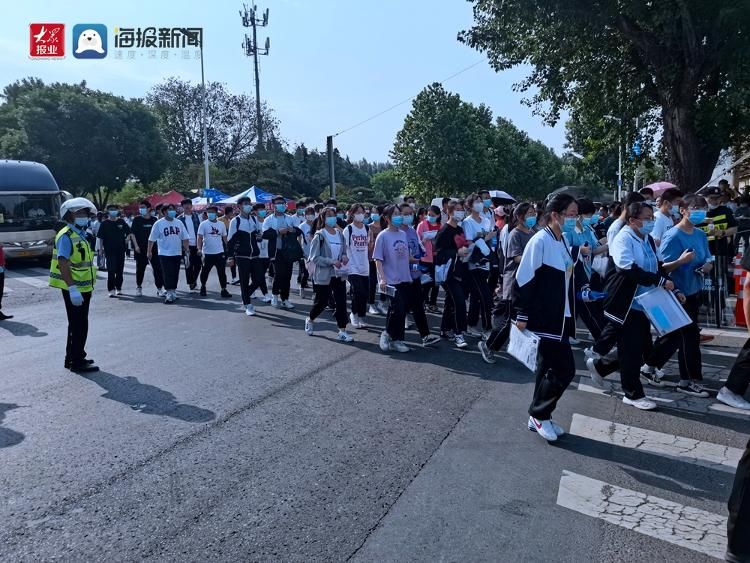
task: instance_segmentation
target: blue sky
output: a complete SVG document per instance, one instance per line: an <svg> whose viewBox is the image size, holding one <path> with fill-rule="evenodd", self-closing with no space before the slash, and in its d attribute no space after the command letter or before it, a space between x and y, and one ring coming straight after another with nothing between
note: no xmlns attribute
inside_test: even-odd
<svg viewBox="0 0 750 563"><path fill-rule="evenodd" d="M341 131L419 92L426 84L441 80L483 59L482 55L457 42L456 34L472 24L471 3L460 0L268 0L257 7L270 9L270 26L260 31L259 40L271 37L271 57L261 57L261 97L271 105L280 121L282 135L291 145L298 142L324 149L326 135ZM181 60L179 51L173 52L168 60L124 59L80 60L72 57L70 32L75 23L104 23L110 31L114 27L180 27L199 26L204 28L206 80L225 82L231 91L254 94L252 62L240 50L244 32L238 12L242 3L228 0L134 1L120 2L81 0L70 2L37 0L29 3L10 2L4 7L0 30L0 85L31 75L50 81L78 82L85 79L90 87L129 97L142 97L152 85L171 75L198 82L200 78L199 60ZM445 87L473 103L487 103L495 114L511 119L517 126L561 153L564 145L564 124L550 128L521 103L523 95L512 90L512 85L524 77L528 70L520 68L497 74L484 62L445 83ZM335 139L338 150L354 159L385 160L410 106L409 102ZM28 59L28 24L34 22L65 22L67 59L55 61L37 61Z"/></svg>

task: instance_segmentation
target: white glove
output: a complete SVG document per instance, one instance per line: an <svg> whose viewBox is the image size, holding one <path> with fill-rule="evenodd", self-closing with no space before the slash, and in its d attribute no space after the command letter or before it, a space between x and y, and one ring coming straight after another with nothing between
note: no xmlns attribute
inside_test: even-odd
<svg viewBox="0 0 750 563"><path fill-rule="evenodd" d="M83 305L83 298L80 292L76 286L69 286L68 288L69 292L69 296L72 304L77 307Z"/></svg>

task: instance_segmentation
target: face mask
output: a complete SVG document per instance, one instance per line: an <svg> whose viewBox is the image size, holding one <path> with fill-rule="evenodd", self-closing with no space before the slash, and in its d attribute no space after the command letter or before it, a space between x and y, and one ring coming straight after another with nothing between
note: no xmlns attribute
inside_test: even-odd
<svg viewBox="0 0 750 563"><path fill-rule="evenodd" d="M250 205L244 205L243 204L242 209L245 214L250 214L252 211L252 206Z"/></svg>
<svg viewBox="0 0 750 563"><path fill-rule="evenodd" d="M344 220L345 218L345 214L341 213L337 213L336 218L340 220Z"/></svg>
<svg viewBox="0 0 750 563"><path fill-rule="evenodd" d="M79 227L86 227L89 223L89 218L85 217L76 217L74 220L75 225Z"/></svg>
<svg viewBox="0 0 750 563"><path fill-rule="evenodd" d="M689 217L689 221L694 225L698 225L704 222L707 214L705 210L695 210L690 212Z"/></svg>
<svg viewBox="0 0 750 563"><path fill-rule="evenodd" d="M490 208L492 204L492 200L490 199L484 199L483 202L483 207L488 208Z"/></svg>
<svg viewBox="0 0 750 563"><path fill-rule="evenodd" d="M297 215L301 216L304 215L304 210L300 209L297 210Z"/></svg>
<svg viewBox="0 0 750 563"><path fill-rule="evenodd" d="M587 226L593 224L593 217L582 217L581 220L582 225Z"/></svg>
<svg viewBox="0 0 750 563"><path fill-rule="evenodd" d="M354 215L354 220L357 222L363 222L364 220L364 215L363 213L359 213Z"/></svg>
<svg viewBox="0 0 750 563"><path fill-rule="evenodd" d="M279 204L275 204L275 208L276 212L281 213L283 213L286 209L286 204L281 203Z"/></svg>
<svg viewBox="0 0 750 563"><path fill-rule="evenodd" d="M641 234L645 236L649 234L653 231L655 223L653 220L645 220L644 222L643 220L643 225L639 230Z"/></svg>
<svg viewBox="0 0 750 563"><path fill-rule="evenodd" d="M315 215L306 215L305 217L306 221L313 222L315 218Z"/></svg>
<svg viewBox="0 0 750 563"><path fill-rule="evenodd" d="M108 213L110 217L116 217L119 215L119 211L115 210L109 210Z"/></svg>
<svg viewBox="0 0 750 563"><path fill-rule="evenodd" d="M336 226L337 224L337 217L326 217L325 221L326 227L327 227L331 228Z"/></svg>
<svg viewBox="0 0 750 563"><path fill-rule="evenodd" d="M400 227L403 223L403 217L401 216L393 216L391 219L391 224L396 227Z"/></svg>
<svg viewBox="0 0 750 563"><path fill-rule="evenodd" d="M575 231L576 226L576 222L577 222L575 217L564 217L564 221L562 227L562 231L566 233L571 233Z"/></svg>
<svg viewBox="0 0 750 563"><path fill-rule="evenodd" d="M456 212L455 210L453 216L456 221L462 221L465 217L465 211L460 210L462 211L457 210Z"/></svg>
<svg viewBox="0 0 750 563"><path fill-rule="evenodd" d="M427 218L429 223L432 224L436 224L438 218L435 216L428 216Z"/></svg>
<svg viewBox="0 0 750 563"><path fill-rule="evenodd" d="M525 220L525 224L527 228L532 228L536 225L537 221L537 220L536 216L530 216L532 217L527 217Z"/></svg>
<svg viewBox="0 0 750 563"><path fill-rule="evenodd" d="M208 220L213 221L215 221L217 217L217 214L212 212L208 212L210 213L207 213Z"/></svg>
<svg viewBox="0 0 750 563"><path fill-rule="evenodd" d="M672 205L671 208L671 214L674 216L679 216L679 206L677 205Z"/></svg>
<svg viewBox="0 0 750 563"><path fill-rule="evenodd" d="M371 213L370 217L372 222L375 222L380 221L380 214L376 213Z"/></svg>
<svg viewBox="0 0 750 563"><path fill-rule="evenodd" d="M262 209L257 211L257 213L260 218L265 218L267 214L267 211L264 209Z"/></svg>
<svg viewBox="0 0 750 563"><path fill-rule="evenodd" d="M480 213L484 208L484 204L479 202L475 202L472 206L472 210L476 213Z"/></svg>
<svg viewBox="0 0 750 563"><path fill-rule="evenodd" d="M139 212L141 216L146 216L148 212L148 209L146 208L139 208Z"/></svg>
<svg viewBox="0 0 750 563"><path fill-rule="evenodd" d="M405 215L403 216L402 217L402 224L404 225L411 226L413 223L413 219L414 219L413 215Z"/></svg>
<svg viewBox="0 0 750 563"><path fill-rule="evenodd" d="M171 218L175 218L177 214L176 210L167 210L167 216Z"/></svg>

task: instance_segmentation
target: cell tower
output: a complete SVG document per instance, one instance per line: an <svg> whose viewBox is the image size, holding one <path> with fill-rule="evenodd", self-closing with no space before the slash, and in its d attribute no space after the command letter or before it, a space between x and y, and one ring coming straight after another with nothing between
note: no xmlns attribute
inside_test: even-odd
<svg viewBox="0 0 750 563"><path fill-rule="evenodd" d="M253 4L249 9L247 4L243 4L243 8L239 13L241 17L243 27L252 27L252 38L246 34L242 45L245 55L254 59L254 71L256 94L256 111L258 148L263 147L263 133L260 94L259 60L260 55L268 56L270 51L270 38L266 38L264 48L259 48L257 38L257 27L267 27L269 18L269 11L267 8L260 18L257 6Z"/></svg>

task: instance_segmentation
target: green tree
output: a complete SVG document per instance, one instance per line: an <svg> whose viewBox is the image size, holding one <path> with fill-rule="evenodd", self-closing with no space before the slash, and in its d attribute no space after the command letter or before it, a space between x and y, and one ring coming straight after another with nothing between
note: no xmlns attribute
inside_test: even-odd
<svg viewBox="0 0 750 563"><path fill-rule="evenodd" d="M373 175L370 182L375 198L381 202L394 201L401 195L405 193L405 183L399 174L398 169L393 168L379 172Z"/></svg>
<svg viewBox="0 0 750 563"><path fill-rule="evenodd" d="M744 38L750 19L750 3L725 0L710 2L699 0L473 0L475 27L458 35L460 40L488 55L491 65L498 71L525 63L532 65L533 71L519 86L523 91L536 90L530 102L548 123L556 123L563 109L595 119L608 114L621 118L621 125L611 124L631 145L636 135L652 137L661 131L667 163L676 183L686 190L696 189L708 180L721 150L750 133L750 45Z"/></svg>

